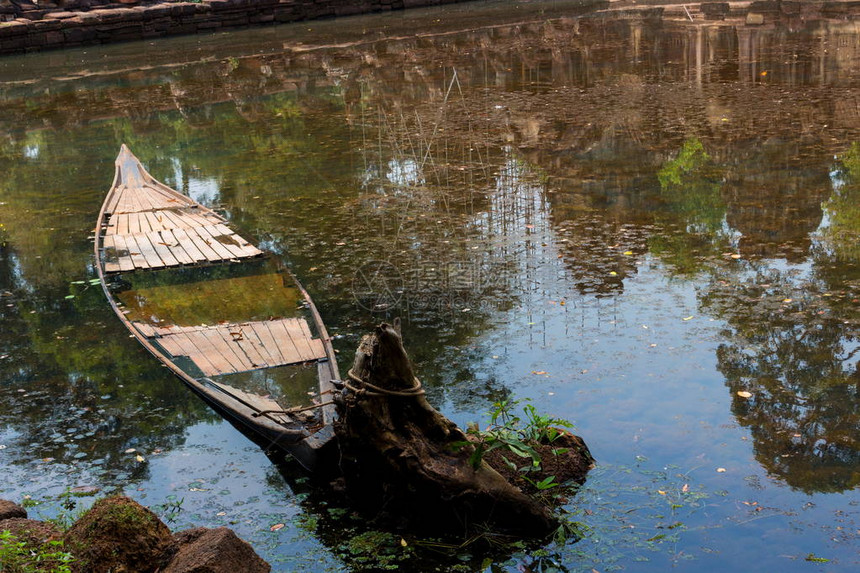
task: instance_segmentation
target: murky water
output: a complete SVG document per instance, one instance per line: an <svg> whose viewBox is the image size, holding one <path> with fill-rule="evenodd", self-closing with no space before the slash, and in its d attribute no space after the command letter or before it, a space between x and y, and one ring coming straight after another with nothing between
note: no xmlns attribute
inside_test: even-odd
<svg viewBox="0 0 860 573"><path fill-rule="evenodd" d="M852 570L860 560L860 416L860 31L852 20L783 21L761 27L641 17L585 16L574 4L466 6L0 59L0 465L6 475L0 496L48 501L30 511L50 518L63 510L55 497L73 488L123 492L171 517L173 527L230 525L280 571L358 571L371 551L405 570L482 571L601 571ZM266 455L207 408L129 337L95 285L90 235L121 143L127 143L154 176L224 213L246 236L283 255L313 295L346 365L362 333L380 320L403 317L405 341L434 405L460 424L479 419L500 398L530 399L542 411L573 420L600 464L570 508L587 530L578 543L484 553L469 548L439 553L415 539L369 533L347 512L315 497L305 479Z"/></svg>

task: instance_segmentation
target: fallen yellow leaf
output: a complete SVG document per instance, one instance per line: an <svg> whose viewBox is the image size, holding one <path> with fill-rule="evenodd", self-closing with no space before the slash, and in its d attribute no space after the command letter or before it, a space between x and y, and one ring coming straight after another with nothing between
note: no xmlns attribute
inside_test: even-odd
<svg viewBox="0 0 860 573"><path fill-rule="evenodd" d="M277 523L279 524L275 524L270 527L270 531L277 531L283 528L286 525L283 523Z"/></svg>
<svg viewBox="0 0 860 573"><path fill-rule="evenodd" d="M747 391L738 391L737 394L739 397L746 398L750 398L754 395L753 394Z"/></svg>

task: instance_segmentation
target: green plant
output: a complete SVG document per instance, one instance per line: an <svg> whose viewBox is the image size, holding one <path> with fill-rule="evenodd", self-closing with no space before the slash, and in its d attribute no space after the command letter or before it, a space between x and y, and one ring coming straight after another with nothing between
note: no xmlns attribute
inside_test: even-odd
<svg viewBox="0 0 860 573"><path fill-rule="evenodd" d="M70 564L75 560L71 554L63 550L63 543L59 541L51 541L34 546L25 541L20 540L7 529L0 533L0 570L4 573L34 573L38 572L65 573L71 573Z"/></svg>
<svg viewBox="0 0 860 573"><path fill-rule="evenodd" d="M168 500L161 504L155 505L151 507L153 511L160 515L163 520L168 523L175 523L179 515L183 509L184 497L177 500Z"/></svg>
<svg viewBox="0 0 860 573"><path fill-rule="evenodd" d="M505 463L514 470L525 472L539 470L541 466L541 457L534 447L538 444L551 444L568 429L573 428L573 423L567 420L546 415L540 414L532 404L526 403L523 408L524 418L519 416L514 409L521 401L504 400L495 403L490 413L490 425L483 431L478 428L477 424L470 424L467 433L474 439L470 442L457 443L461 446L470 443L475 447L470 457L470 464L477 469L486 453L499 448L503 448L521 458L528 459L531 463L519 469L514 463L504 458ZM524 478L539 490L549 489L556 486L554 475L538 481ZM564 447L552 451L558 455L565 452Z"/></svg>

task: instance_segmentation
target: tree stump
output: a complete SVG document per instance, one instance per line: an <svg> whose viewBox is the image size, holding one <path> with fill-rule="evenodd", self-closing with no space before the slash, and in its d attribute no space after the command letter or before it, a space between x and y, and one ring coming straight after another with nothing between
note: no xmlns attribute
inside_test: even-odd
<svg viewBox="0 0 860 573"><path fill-rule="evenodd" d="M429 404L414 373L398 332L391 325L383 324L362 339L338 406L339 420L334 424L341 452L341 468L347 494L355 504L382 517L395 518L404 526L438 534L468 534L478 528L489 527L492 531L522 537L543 538L560 525L549 508L523 493L483 461L475 469L469 459L474 448L461 430Z"/></svg>

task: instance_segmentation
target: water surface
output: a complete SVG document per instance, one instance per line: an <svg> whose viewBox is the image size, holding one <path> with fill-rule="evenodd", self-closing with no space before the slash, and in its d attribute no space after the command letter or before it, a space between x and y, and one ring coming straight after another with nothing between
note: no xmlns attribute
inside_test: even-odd
<svg viewBox="0 0 860 573"><path fill-rule="evenodd" d="M5 498L53 499L72 487L128 494L173 519L171 527L230 525L280 571L360 571L370 550L406 570L520 571L525 570L609 571L850 570L858 565L860 330L860 35L853 20L787 20L760 26L597 14L574 4L502 3L456 7L0 59L0 314L0 464L8 477L0 491ZM432 403L461 425L481 420L496 399L528 399L543 412L573 420L599 463L569 508L586 530L580 541L537 548L430 550L419 539L367 532L345 508L328 506L292 468L268 457L194 397L127 335L96 286L90 238L121 142L127 144L156 178L224 213L242 234L282 256L311 292L335 341L343 370L362 335L379 321L402 317L406 344ZM45 502L30 512L57 515L59 505Z"/></svg>

